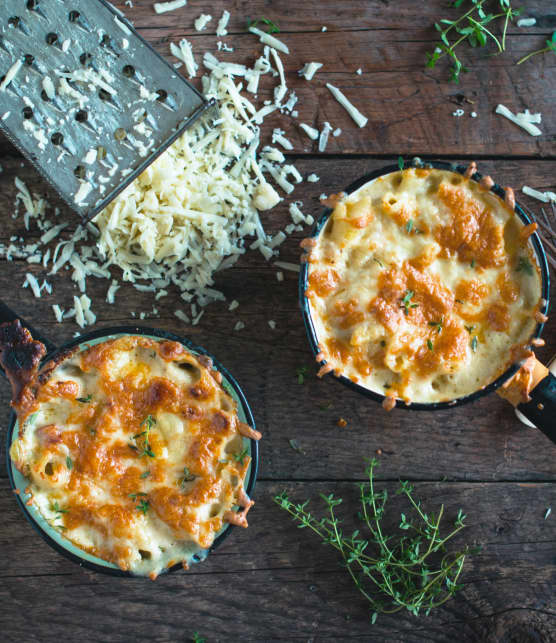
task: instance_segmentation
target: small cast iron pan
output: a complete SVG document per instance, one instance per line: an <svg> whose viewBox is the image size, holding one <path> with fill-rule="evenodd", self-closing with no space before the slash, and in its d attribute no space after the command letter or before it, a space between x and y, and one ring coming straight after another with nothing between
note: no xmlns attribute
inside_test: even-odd
<svg viewBox="0 0 556 643"><path fill-rule="evenodd" d="M164 330L133 326L119 326L89 332L61 346L57 346L48 339L0 301L0 324L18 319L31 333L34 339L43 343L48 351L43 363L48 361L64 350L78 346L84 348L123 335L138 335L179 342L194 354L203 355L212 358L214 366L222 375L223 383L236 402L240 420L255 428L255 422L249 405L239 385L231 374L208 351L185 338L177 336ZM18 427L16 414L12 411L7 436L7 467L10 483L20 508L31 525L52 548L74 562L91 570L112 575L134 577L133 573L121 570L115 565L85 552L63 537L57 530L53 529L35 508L25 504L26 495L24 490L29 483L15 467L9 455L10 448ZM245 487L247 495L251 496L255 486L259 462L259 449L257 440L244 438L244 444L250 448L251 464L246 476ZM203 560L227 538L234 526L227 523L220 531L209 550L201 550L193 556L193 562L199 562ZM160 573L182 569L182 564L178 563Z"/></svg>
<svg viewBox="0 0 556 643"><path fill-rule="evenodd" d="M531 402L518 404L518 409L551 440L556 444L556 377L550 373L530 392ZM487 386L468 395L450 401L430 403L399 404L396 408L404 408L412 411L423 410L429 411L451 408L471 402L494 391L513 376L519 368L519 364L513 364L509 369ZM305 295L308 285L308 263L303 263L300 271L299 284L299 295L302 314L310 345L315 357L319 352L317 335L311 316L310 303ZM532 245L541 271L542 283L542 291L541 296L546 303L540 311L546 315L549 307L549 293L550 281L546 257L538 234L534 233L529 240ZM347 187L344 191L348 194L353 193L367 183L381 176L399 171L399 166L389 165L365 175ZM358 384L342 375L335 377L344 385L371 399L383 403L385 396ZM464 174L467 168L458 164L439 161L431 161L423 165L415 163L416 167L430 167ZM332 208L326 208L312 231L311 237L317 238L333 212ZM532 222L520 206L516 204L515 209L516 215L526 224ZM495 183L490 190L504 200L506 192ZM544 324L538 323L531 339L540 337ZM478 172L473 175L473 180L479 181L483 177Z"/></svg>

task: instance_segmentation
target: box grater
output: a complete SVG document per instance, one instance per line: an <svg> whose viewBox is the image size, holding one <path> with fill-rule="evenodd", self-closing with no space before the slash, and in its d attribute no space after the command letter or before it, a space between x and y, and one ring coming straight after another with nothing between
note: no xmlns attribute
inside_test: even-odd
<svg viewBox="0 0 556 643"><path fill-rule="evenodd" d="M107 205L214 103L207 100L141 37L121 13L104 0L1 0L0 19L0 128L84 221L91 219Z"/></svg>

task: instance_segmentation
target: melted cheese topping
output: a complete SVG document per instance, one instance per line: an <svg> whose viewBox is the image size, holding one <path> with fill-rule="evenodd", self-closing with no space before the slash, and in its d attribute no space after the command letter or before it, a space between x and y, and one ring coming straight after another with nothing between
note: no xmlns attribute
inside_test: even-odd
<svg viewBox="0 0 556 643"><path fill-rule="evenodd" d="M318 358L327 360L327 367L376 392L408 402L430 403L463 397L489 384L512 364L512 350L528 341L535 327L534 313L539 309L541 293L540 271L524 225L504 201L472 180L455 173L429 169L410 169L379 177L339 202L307 258L309 265L307 296L321 354Z"/></svg>
<svg viewBox="0 0 556 643"><path fill-rule="evenodd" d="M193 554L209 547L226 520L234 522L225 515L236 505L246 506L250 503L242 487L250 463L235 402L222 387L220 374L208 367L179 343L127 336L97 344L62 363L38 390L34 407L20 422L19 438L12 444L10 454L18 469L29 479L34 504L50 524L81 549L137 574L155 576L163 569L179 562L187 563Z"/></svg>

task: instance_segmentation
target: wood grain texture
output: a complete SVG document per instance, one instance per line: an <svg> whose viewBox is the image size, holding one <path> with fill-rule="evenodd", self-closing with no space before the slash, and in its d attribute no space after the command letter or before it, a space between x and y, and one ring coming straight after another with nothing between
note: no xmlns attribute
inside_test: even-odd
<svg viewBox="0 0 556 643"><path fill-rule="evenodd" d="M433 413L385 412L378 405L342 387L332 378L316 379L297 301L297 274L286 272L283 284L276 281L277 269L252 250L232 269L218 274L216 286L241 305L232 313L221 302L208 307L198 327L186 326L173 315L176 308L187 310L175 291L155 304L159 312L138 323L139 312L152 312L152 296L123 283L113 306L104 303L109 281L90 278L87 289L100 327L140 323L182 334L211 350L238 379L251 404L263 435L261 468L249 530L238 530L205 562L189 571L150 580L113 578L84 571L49 548L24 519L8 486L4 442L0 440L0 548L0 629L2 641L188 641L196 630L210 641L347 641L408 642L550 642L556 639L554 592L556 577L556 476L553 447L542 434L519 425L511 408L494 394L466 407ZM292 54L283 57L289 86L299 97L299 120L320 128L325 120L343 130L322 155L289 117L276 114L265 123L264 143L273 127L283 127L295 148L290 157L304 177L315 171L321 178L317 184L303 182L293 194L314 217L320 214L319 194L337 192L367 172L395 162L397 155L481 160L480 169L504 185L556 190L556 57L549 55L517 68L516 59L541 45L556 26L552 0L529 0L525 15L538 19L533 29L510 28L507 54L490 57L491 51L461 51L471 70L458 86L447 82L447 67L425 71L424 56L436 37L432 22L453 13L450 1L374 0L191 0L179 11L156 16L150 0L134 0L132 10L121 0L113 4L124 10L158 51L169 56L169 42L189 37L199 64L206 50L220 58L252 65L261 48L256 38L245 31L246 19L264 16L277 22ZM416 481L417 492L432 509L444 503L451 513L462 507L470 525L460 541L479 542L484 550L467 563L461 593L432 616L416 619L407 613L381 618L371 629L367 609L332 552L296 526L271 501L284 488L298 500L333 492L345 497L348 520L356 510L353 482L363 478L365 457L381 449L379 477L392 493L399 478ZM55 302L68 309L77 291L66 272L51 278L40 266L0 259L0 298L58 343L69 340L78 328L73 323L56 324L51 307ZM28 232L14 209L15 175L61 211L57 220L76 226L75 219L5 140L0 142L0 244L16 236L31 242L41 236L33 226ZM526 107L543 113L542 136L535 139L492 112L500 101L516 112ZM328 93L325 82L336 84L370 118L368 127L360 131ZM27 272L52 282L55 293L36 299L21 287ZM288 223L287 201L263 216L265 228L273 233ZM302 234L296 232L281 248L281 260L297 262ZM548 345L538 353L545 361L555 353L556 320L551 318L544 333ZM8 425L10 395L6 381L0 380L0 426ZM312 59L325 64L311 83L297 77L297 70ZM215 37L216 22L225 8L232 12L228 37ZM192 23L203 12L214 15L208 29L199 35ZM386 522L395 528L401 506L395 496ZM259 98L270 98L275 80L264 79ZM309 366L305 385L297 384L296 368ZM236 48L233 54L216 51L218 39ZM474 103L463 103L464 117L452 116L465 97ZM230 330L239 318L247 325L240 333ZM296 439L305 455L293 451L288 440ZM335 424L341 416L349 422L343 430ZM537 211L539 203L523 199Z"/></svg>
<svg viewBox="0 0 556 643"><path fill-rule="evenodd" d="M256 504L247 530L236 529L222 547L188 573L177 572L156 580L114 578L87 572L53 552L22 519L4 481L0 493L0 506L4 527L0 533L4 560L0 574L0 628L9 634L5 641L53 641L72 633L71 639L120 641L141 640L167 641L188 640L194 630L206 635L209 641L344 640L387 641L457 641L548 640L556 631L556 613L551 597L556 574L554 554L556 540L551 519L542 520L547 503L556 501L554 485L509 483L479 484L417 483L415 492L432 511L442 503L450 508L447 518L454 519L457 506L466 507L470 526L456 544L479 542L483 547L481 553L469 559L463 579L464 588L456 599L443 606L434 617L416 619L407 613L381 618L370 628L368 606L354 591L334 552L319 544L307 530L299 530L272 501L272 497L286 488L291 497L299 501L312 496L315 509L319 509L318 493L332 492L345 498L346 523L350 526L357 506L355 485L347 483L259 483L255 493ZM396 485L388 484L392 504L387 511L386 525L394 529L404 506L394 492ZM538 639L518 638L518 633L536 634ZM44 623L34 633L28 623Z"/></svg>

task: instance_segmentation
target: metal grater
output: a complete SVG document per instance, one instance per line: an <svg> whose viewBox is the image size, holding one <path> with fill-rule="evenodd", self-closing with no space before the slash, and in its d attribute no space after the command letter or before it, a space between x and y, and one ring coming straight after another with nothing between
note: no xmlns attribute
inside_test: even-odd
<svg viewBox="0 0 556 643"><path fill-rule="evenodd" d="M123 16L104 0L1 0L0 22L0 128L85 222L95 216L128 185L214 103L208 101L164 59L156 53Z"/></svg>

